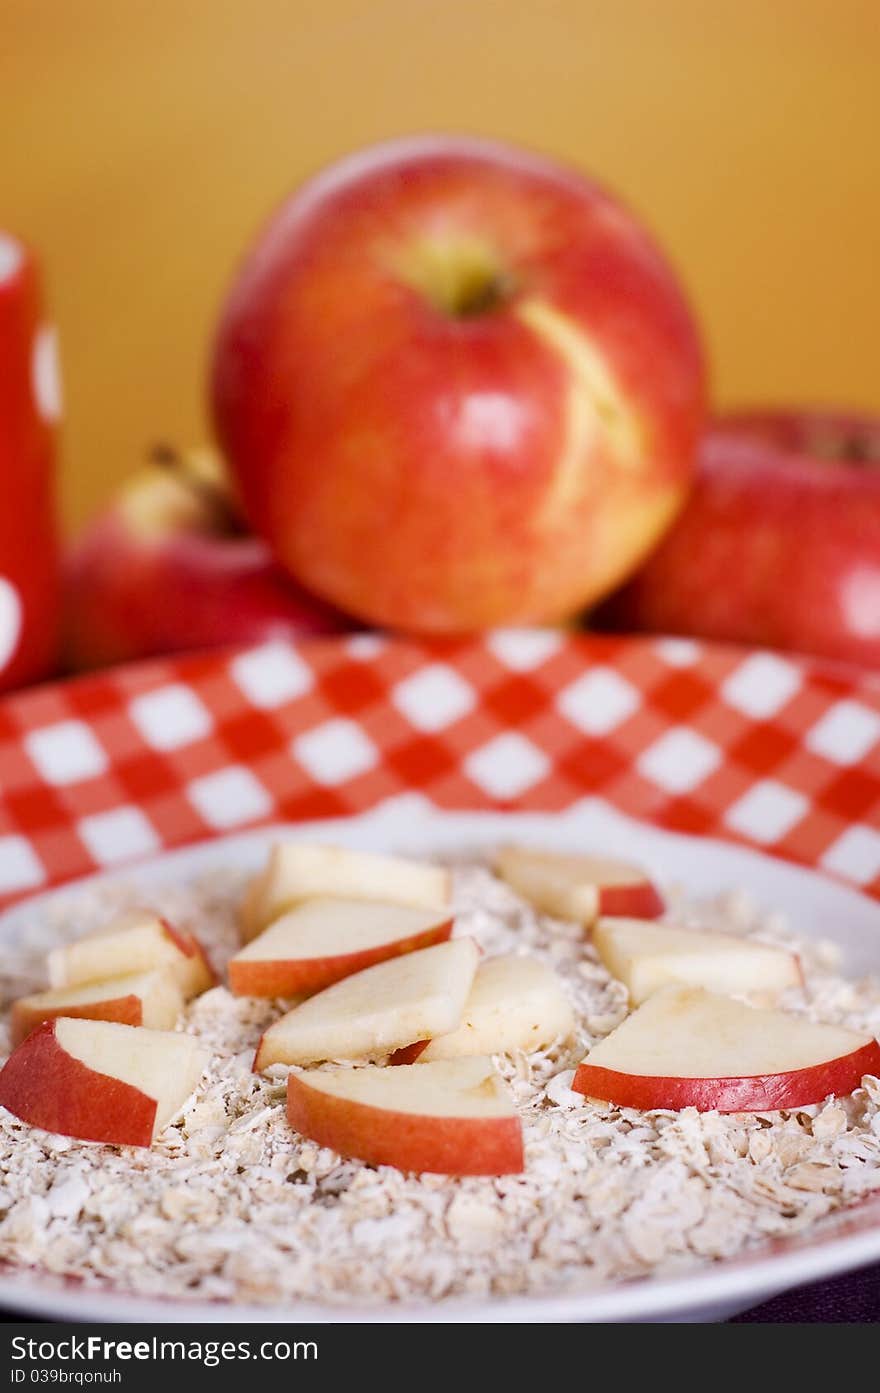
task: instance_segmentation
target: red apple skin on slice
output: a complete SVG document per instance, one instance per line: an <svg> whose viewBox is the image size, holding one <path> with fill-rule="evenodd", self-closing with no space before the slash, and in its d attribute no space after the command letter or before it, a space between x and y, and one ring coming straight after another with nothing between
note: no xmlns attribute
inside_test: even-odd
<svg viewBox="0 0 880 1393"><path fill-rule="evenodd" d="M59 1016L70 1018L102 1020L133 1026L141 1026L143 1022L143 1003L139 996L134 993L93 1003L71 1004L56 1010L35 1013L25 1008L21 1002L15 1002L10 1015L10 1039L14 1049L40 1025L52 1021Z"/></svg>
<svg viewBox="0 0 880 1393"><path fill-rule="evenodd" d="M665 912L664 900L646 872L639 866L616 858L587 854L549 852L510 844L500 849L495 858L495 871L518 894L531 903L541 912L590 926L601 916L656 918Z"/></svg>
<svg viewBox="0 0 880 1393"><path fill-rule="evenodd" d="M425 1051L430 1041L422 1040L401 1048L391 1054L389 1058L389 1065L396 1066L414 1064Z"/></svg>
<svg viewBox="0 0 880 1393"><path fill-rule="evenodd" d="M433 946L450 938L455 921L450 915L417 932L355 951L318 957L256 959L238 955L230 960L228 968L230 990L236 995L267 998L311 995L347 977L388 959ZM249 949L260 942L259 937L251 942ZM400 907L391 905L391 914Z"/></svg>
<svg viewBox="0 0 880 1393"><path fill-rule="evenodd" d="M637 885L608 885L600 888L598 898L598 911L600 916L654 919L663 915L666 907L663 899L654 885L649 882Z"/></svg>
<svg viewBox="0 0 880 1393"><path fill-rule="evenodd" d="M880 1073L880 1045L873 1041L854 1053L801 1070L774 1074L723 1078L719 1079L641 1076L637 1077L584 1062L578 1067L571 1089L590 1097L641 1110L676 1110L693 1107L700 1111L737 1112L767 1112L802 1107L821 1102L830 1095L846 1096L859 1086L863 1075Z"/></svg>
<svg viewBox="0 0 880 1393"><path fill-rule="evenodd" d="M52 987L61 988L162 967L172 969L185 998L189 999L217 984L217 977L201 944L193 934L181 930L150 910L135 910L120 916L104 926L50 952L48 959L49 979Z"/></svg>
<svg viewBox="0 0 880 1393"><path fill-rule="evenodd" d="M13 1003L10 1015L10 1037L14 1048L44 1021L61 1017L108 1021L131 1026L145 1026L151 1029L172 1030L183 1008L183 994L173 972L167 969L138 974L132 974L72 988L43 992L19 999Z"/></svg>
<svg viewBox="0 0 880 1393"><path fill-rule="evenodd" d="M404 1172L486 1176L519 1173L524 1169L521 1123L517 1116L483 1118L423 1115L391 1110L328 1095L311 1086L309 1075L291 1073L288 1079L287 1103L288 1119L294 1130L323 1146L374 1165L390 1165ZM433 1066L421 1065L420 1072Z"/></svg>
<svg viewBox="0 0 880 1393"><path fill-rule="evenodd" d="M55 1020L46 1022L26 1038L9 1058L0 1073L0 1104L21 1120L47 1131L87 1141L146 1147L151 1145L157 1106L156 1100L129 1084L105 1074L99 1075L61 1048L56 1038Z"/></svg>
<svg viewBox="0 0 880 1393"><path fill-rule="evenodd" d="M247 943L285 912L302 902L333 897L351 900L375 900L442 912L449 908L452 880L450 872L444 868L399 857L382 855L331 845L290 842L273 845L265 868L250 883L240 907L239 921L242 941Z"/></svg>
<svg viewBox="0 0 880 1393"><path fill-rule="evenodd" d="M204 948L195 935L179 930L162 916L161 923L166 932L190 961L187 965L182 965L178 973L184 994L187 999L198 995L218 984L219 978L210 961Z"/></svg>
<svg viewBox="0 0 880 1393"><path fill-rule="evenodd" d="M693 1108L703 1111L735 1112L748 1111L765 1112L818 1104L830 1094L846 1096L859 1086L863 1075L880 1069L880 1045L866 1033L812 1021L803 1016L775 1009L754 1008L730 997L698 987L672 984L660 988L589 1052L576 1074L571 1087L587 1096L642 1110Z"/></svg>

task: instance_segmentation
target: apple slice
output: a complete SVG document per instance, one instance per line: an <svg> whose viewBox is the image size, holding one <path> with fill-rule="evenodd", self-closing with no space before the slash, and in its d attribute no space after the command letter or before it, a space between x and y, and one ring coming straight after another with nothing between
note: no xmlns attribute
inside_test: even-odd
<svg viewBox="0 0 880 1393"><path fill-rule="evenodd" d="M289 1074L286 1105L291 1126L302 1135L345 1156L410 1172L435 1172L451 1175L498 1175L523 1171L523 1146L520 1122L507 1089L488 1057L476 1057L390 1069L373 1066Z"/></svg>
<svg viewBox="0 0 880 1393"><path fill-rule="evenodd" d="M109 1021L159 1030L172 1030L183 1008L183 994L172 972L167 969L131 974L93 983L47 991L19 999L13 1003L10 1021L10 1035L13 1046L17 1045L41 1023L59 1016Z"/></svg>
<svg viewBox="0 0 880 1393"><path fill-rule="evenodd" d="M115 1145L150 1146L157 1135L177 1113L196 1086L210 1055L188 1034L150 1030L111 1022L60 1017L44 1022L17 1047L0 1072L0 1104L20 1120L54 1133Z"/></svg>
<svg viewBox="0 0 880 1393"><path fill-rule="evenodd" d="M246 943L284 912L303 900L328 897L392 902L416 908L440 910L448 906L451 894L451 875L446 869L398 857L384 856L339 847L290 842L272 847L266 868L249 887L241 907L240 918L242 938Z"/></svg>
<svg viewBox="0 0 880 1393"><path fill-rule="evenodd" d="M475 975L480 951L472 938L460 938L383 962L338 982L293 1008L263 1034L253 1065L257 1072L274 1063L305 1064L334 1059L359 1059L393 1051L405 1045L456 1029Z"/></svg>
<svg viewBox="0 0 880 1393"><path fill-rule="evenodd" d="M49 981L53 988L67 987L132 973L164 968L172 970L186 1000L215 985L217 978L200 943L192 934L176 929L164 919L150 911L135 911L121 916L71 943L52 950L48 957Z"/></svg>
<svg viewBox="0 0 880 1393"><path fill-rule="evenodd" d="M682 983L730 994L758 993L771 998L790 987L803 985L799 958L787 950L729 934L685 929L638 919L602 918L593 928L592 939L601 960L612 975L626 985L631 1003L638 1006L661 987L671 983Z"/></svg>
<svg viewBox="0 0 880 1393"><path fill-rule="evenodd" d="M600 915L629 916L654 919L665 911L663 899L642 868L626 862L603 857L557 854L513 846L501 849L496 858L496 871L512 888L542 912L591 926Z"/></svg>
<svg viewBox="0 0 880 1393"><path fill-rule="evenodd" d="M756 1009L694 986L668 986L661 989L593 1049L577 1071L572 1087L588 1096L643 1110L693 1107L703 1112L774 1111L822 1102L829 1094L846 1095L859 1085L863 1075L880 1073L880 1046L872 1037L839 1027L817 1024L799 1016L775 1010Z"/></svg>
<svg viewBox="0 0 880 1393"><path fill-rule="evenodd" d="M279 918L229 961L229 983L233 994L264 997L307 996L374 964L447 940L452 932L454 918L446 911L426 910L393 903L328 898L308 901Z"/></svg>
<svg viewBox="0 0 880 1393"><path fill-rule="evenodd" d="M572 1032L575 1026L574 1012L563 991L557 975L537 958L510 955L491 958L478 967L460 1025L454 1031L427 1041L421 1041L397 1051L389 1063L400 1065L476 1055L516 1051L532 1051Z"/></svg>

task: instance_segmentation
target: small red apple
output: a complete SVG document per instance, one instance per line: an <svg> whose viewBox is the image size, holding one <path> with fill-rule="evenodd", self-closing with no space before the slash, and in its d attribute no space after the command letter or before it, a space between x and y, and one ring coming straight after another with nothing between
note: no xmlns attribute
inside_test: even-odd
<svg viewBox="0 0 880 1393"><path fill-rule="evenodd" d="M501 623L560 620L609 590L636 565L678 510L688 485L704 413L704 370L696 328L670 267L634 217L588 179L542 158L490 142L461 138L422 138L389 143L343 161L306 184L283 206L246 259L226 304L214 349L212 395L217 432L236 475L249 517L285 567L315 594L367 621L425 632L456 632Z"/></svg>
<svg viewBox="0 0 880 1393"><path fill-rule="evenodd" d="M880 421L866 417L822 412L769 411L732 414L716 420L703 441L695 487L685 510L636 576L596 616L602 626L694 635L805 652L875 667L880 663Z"/></svg>
<svg viewBox="0 0 880 1393"><path fill-rule="evenodd" d="M180 650L335 632L352 625L299 588L274 563L265 544L244 531L232 505L219 461L210 451L197 451L182 457L163 449L126 484L114 504L94 522L68 556L65 591L65 625L67 658L75 668L91 668Z"/></svg>

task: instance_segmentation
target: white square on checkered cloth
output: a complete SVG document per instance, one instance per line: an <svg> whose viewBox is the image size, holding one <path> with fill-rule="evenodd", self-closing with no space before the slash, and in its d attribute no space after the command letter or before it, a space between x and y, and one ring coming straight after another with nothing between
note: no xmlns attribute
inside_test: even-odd
<svg viewBox="0 0 880 1393"><path fill-rule="evenodd" d="M106 753L89 727L82 720L70 719L30 732L24 737L24 747L46 783L57 786L97 777L106 772L109 763Z"/></svg>
<svg viewBox="0 0 880 1393"><path fill-rule="evenodd" d="M544 629L499 629L489 634L486 641L489 649L502 664L513 671L519 672L531 670L540 666L559 650L565 640L564 634L556 630Z"/></svg>
<svg viewBox="0 0 880 1393"><path fill-rule="evenodd" d="M193 780L186 787L187 796L207 823L214 827L223 829L249 822L268 815L273 806L273 801L265 788L249 770L240 765L232 765Z"/></svg>
<svg viewBox="0 0 880 1393"><path fill-rule="evenodd" d="M301 696L310 690L314 683L312 670L293 648L283 642L269 642L236 657L229 666L233 679L253 706L260 709L272 709Z"/></svg>
<svg viewBox="0 0 880 1393"><path fill-rule="evenodd" d="M154 828L142 812L134 805L128 805L80 819L76 825L79 834L96 861L101 864L110 864L154 853L160 849L160 841Z"/></svg>
<svg viewBox="0 0 880 1393"><path fill-rule="evenodd" d="M182 683L172 683L133 699L129 705L129 714L147 744L153 749L167 751L193 743L208 736L214 728L213 716L189 686Z"/></svg>
<svg viewBox="0 0 880 1393"><path fill-rule="evenodd" d="M722 760L722 754L718 747L698 733L685 726L678 726L667 731L642 753L636 761L636 767L643 776L673 794L682 794L693 790L718 768Z"/></svg>
<svg viewBox="0 0 880 1393"><path fill-rule="evenodd" d="M547 756L526 738L514 731L497 736L467 756L463 766L466 775L492 797L506 799L517 797L549 774L551 765Z"/></svg>
<svg viewBox="0 0 880 1393"><path fill-rule="evenodd" d="M346 718L334 718L296 738L291 745L291 752L317 783L326 786L335 786L367 772L378 762L379 752L358 723Z"/></svg>
<svg viewBox="0 0 880 1393"><path fill-rule="evenodd" d="M844 699L834 704L806 734L804 743L810 751L840 766L849 766L859 763L868 753L880 738L880 715L858 702Z"/></svg>
<svg viewBox="0 0 880 1393"><path fill-rule="evenodd" d="M607 734L631 716L641 706L642 696L628 681L609 667L595 666L560 692L556 702L558 709L571 723L588 735L599 736Z"/></svg>
<svg viewBox="0 0 880 1393"><path fill-rule="evenodd" d="M0 837L0 893L5 894L32 888L45 882L46 874L30 843L25 837L13 834Z"/></svg>
<svg viewBox="0 0 880 1393"><path fill-rule="evenodd" d="M846 829L836 841L821 855L820 864L827 870L860 884L870 884L880 873L880 832L866 825L856 824Z"/></svg>
<svg viewBox="0 0 880 1393"><path fill-rule="evenodd" d="M725 823L734 830L760 843L768 844L780 840L807 812L809 804L805 796L774 779L766 779L755 784L730 807L724 817Z"/></svg>
<svg viewBox="0 0 880 1393"><path fill-rule="evenodd" d="M802 674L793 664L770 653L755 653L744 660L725 680L719 692L727 704L755 719L767 719L777 713L795 695L802 685Z"/></svg>
<svg viewBox="0 0 880 1393"><path fill-rule="evenodd" d="M474 706L476 697L472 687L449 666L441 663L433 663L422 668L396 685L391 692L391 701L415 729L428 733L436 732L448 726L468 713Z"/></svg>

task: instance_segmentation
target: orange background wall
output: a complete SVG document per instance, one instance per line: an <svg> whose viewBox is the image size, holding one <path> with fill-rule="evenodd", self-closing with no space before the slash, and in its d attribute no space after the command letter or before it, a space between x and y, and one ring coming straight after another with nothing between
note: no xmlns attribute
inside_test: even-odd
<svg viewBox="0 0 880 1393"><path fill-rule="evenodd" d="M186 444L203 436L202 370L215 308L240 249L274 203L308 171L353 147L393 134L426 129L472 130L527 143L577 162L616 188L651 222L681 269L706 326L718 401L814 400L880 408L880 80L879 0L1 0L0 19L0 220L43 251L63 346L67 404L63 501L69 523L82 521L151 442L166 437Z"/></svg>

